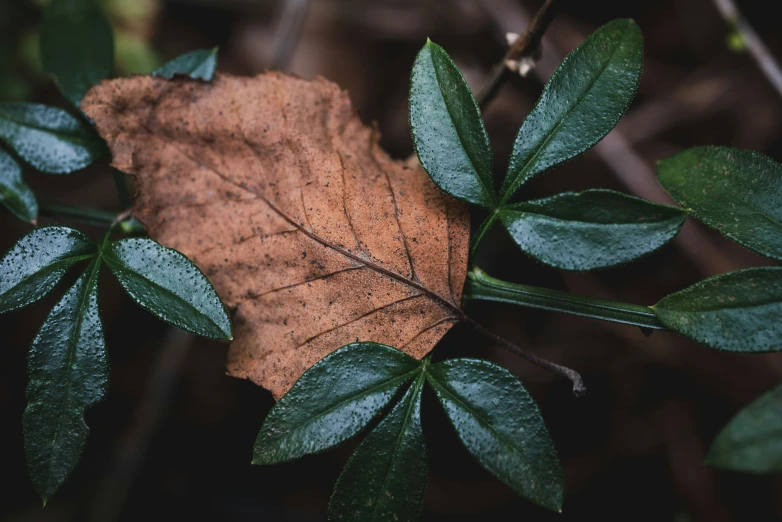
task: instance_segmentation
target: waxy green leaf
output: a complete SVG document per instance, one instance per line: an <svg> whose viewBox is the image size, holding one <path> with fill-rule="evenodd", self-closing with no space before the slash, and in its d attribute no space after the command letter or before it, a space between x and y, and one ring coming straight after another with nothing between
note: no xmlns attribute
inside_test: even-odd
<svg viewBox="0 0 782 522"><path fill-rule="evenodd" d="M51 0L44 11L40 37L40 52L43 69L53 76L65 97L78 107L85 93L102 79L110 77L113 72L114 46L112 29L101 9L94 0Z"/></svg>
<svg viewBox="0 0 782 522"><path fill-rule="evenodd" d="M768 473L782 471L782 385L779 385L756 400L737 414L721 431L713 443L706 457L707 464L717 467L751 473Z"/></svg>
<svg viewBox="0 0 782 522"><path fill-rule="evenodd" d="M721 147L699 147L684 151L658 163L658 176L662 185L677 202L699 220L746 247L771 258L782 260L782 165L761 154L744 150Z"/></svg>
<svg viewBox="0 0 782 522"><path fill-rule="evenodd" d="M76 466L82 453L89 430L84 420L84 411L103 397L108 384L108 365L102 323L99 315L97 285L99 260L95 260L55 306L47 318L33 342L29 358L29 381L27 391L28 404L23 417L24 438L29 472L36 489L45 502L52 496Z"/></svg>
<svg viewBox="0 0 782 522"><path fill-rule="evenodd" d="M580 193L563 193L552 197L516 204L500 209L500 219L512 237L525 253L545 264L564 270L591 270L619 265L641 257L658 249L674 238L683 225L686 215L677 208L653 203L645 200L609 190L588 190Z"/></svg>
<svg viewBox="0 0 782 522"><path fill-rule="evenodd" d="M37 201L32 191L24 182L22 178L22 170L19 164L8 154L0 149L0 203L21 220L29 222L33 222L37 219L38 207Z"/></svg>
<svg viewBox="0 0 782 522"><path fill-rule="evenodd" d="M759 352L780 351L782 345L782 267L762 267L739 270L706 279L666 297L651 307L663 324L670 329L691 339L716 349L737 352Z"/></svg>
<svg viewBox="0 0 782 522"><path fill-rule="evenodd" d="M198 79L206 81L211 81L214 75L217 63L217 57L218 47L211 49L196 50L177 57L153 71L152 75L170 79L177 75L186 75L192 79Z"/></svg>
<svg viewBox="0 0 782 522"><path fill-rule="evenodd" d="M329 518L337 522L417 522L425 493L427 480L427 464L426 445L421 426L420 407L424 376L423 372L392 410L367 436L355 450L339 478L329 505Z"/></svg>
<svg viewBox="0 0 782 522"><path fill-rule="evenodd" d="M409 103L409 121L415 148L420 162L435 184L453 197L475 204L490 208L496 207L496 196L493 184L492 154L487 134L477 105L470 89L458 68L442 48L428 40L417 56L411 75Z"/></svg>
<svg viewBox="0 0 782 522"><path fill-rule="evenodd" d="M398 389L421 371L421 363L397 349L375 343L366 342L347 345L329 354L305 372L277 403L268 415L255 441L253 464L272 464L293 460L306 455L324 451L339 444L360 432L391 400Z"/></svg>
<svg viewBox="0 0 782 522"><path fill-rule="evenodd" d="M525 119L516 138L507 173L501 189L502 203L507 202L523 184L539 173L564 162L586 151L606 135L618 122L632 100L638 87L643 61L643 40L640 30L631 19L619 19L604 25L587 38L580 46L570 53L552 75L536 105Z"/></svg>
<svg viewBox="0 0 782 522"><path fill-rule="evenodd" d="M427 378L457 434L466 448L481 465L520 495L548 509L560 511L563 498L564 480L556 450L536 404L518 380L505 369L487 361L471 359L451 359L430 366L427 370Z"/></svg>
<svg viewBox="0 0 782 522"><path fill-rule="evenodd" d="M22 159L38 170L52 174L67 174L87 167L105 152L105 145L89 126L62 109L37 104L15 103L0 103L0 139L7 143Z"/></svg>
<svg viewBox="0 0 782 522"><path fill-rule="evenodd" d="M52 291L68 269L75 263L96 256L97 250L93 243L82 233L72 228L56 226L36 228L19 240L0 260L0 313L11 311L28 305L40 299Z"/></svg>
<svg viewBox="0 0 782 522"><path fill-rule="evenodd" d="M167 323L202 336L215 339L230 339L232 335L230 318L220 298L204 274L184 255L147 238L130 238L109 243L102 251L102 258L128 294L135 302Z"/></svg>

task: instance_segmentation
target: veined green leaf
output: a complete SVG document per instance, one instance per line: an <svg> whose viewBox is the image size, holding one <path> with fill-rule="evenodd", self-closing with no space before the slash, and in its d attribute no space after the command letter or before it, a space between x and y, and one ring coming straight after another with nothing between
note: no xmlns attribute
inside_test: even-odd
<svg viewBox="0 0 782 522"><path fill-rule="evenodd" d="M548 509L560 511L563 498L564 480L556 450L536 404L518 380L505 369L487 361L471 359L451 359L430 366L427 370L427 378L457 434L466 448L481 465L520 495Z"/></svg>
<svg viewBox="0 0 782 522"><path fill-rule="evenodd" d="M706 457L707 464L717 467L752 473L768 473L782 471L782 384L763 395L738 413L721 431L713 443Z"/></svg>
<svg viewBox="0 0 782 522"><path fill-rule="evenodd" d="M347 345L331 353L306 371L277 403L268 415L255 441L253 464L273 464L293 460L308 454L321 452L337 445L358 433L389 403L398 389L421 371L421 363L399 350L375 343L367 342Z"/></svg>
<svg viewBox="0 0 782 522"><path fill-rule="evenodd" d="M56 226L36 228L19 240L0 261L0 313L11 311L28 305L40 299L52 291L68 269L75 263L96 256L97 250L93 243L82 233L72 228Z"/></svg>
<svg viewBox="0 0 782 522"><path fill-rule="evenodd" d="M670 329L691 339L716 349L737 352L759 352L780 351L782 345L782 267L761 267L740 270L705 279L685 289L665 297L652 307L663 324Z"/></svg>
<svg viewBox="0 0 782 522"><path fill-rule="evenodd" d="M14 103L0 103L0 138L4 141L25 161L38 170L52 174L67 174L87 167L105 152L105 144L88 126L62 109L36 104L12 102Z"/></svg>
<svg viewBox="0 0 782 522"><path fill-rule="evenodd" d="M206 81L211 81L214 75L217 63L217 57L218 47L210 49L195 50L177 57L153 71L152 75L170 79L177 75L186 75L193 79L198 79Z"/></svg>
<svg viewBox="0 0 782 522"><path fill-rule="evenodd" d="M564 270L592 270L623 264L648 254L658 249L674 238L683 225L686 215L677 208L653 203L642 199L609 190L588 190L580 193L563 193L552 197L515 204L500 209L500 218L512 237L525 253L545 264Z"/></svg>
<svg viewBox="0 0 782 522"><path fill-rule="evenodd" d="M8 154L0 149L0 203L21 220L29 222L33 222L37 219L38 207L37 201L33 193L30 189L24 182L22 178L22 170L19 164Z"/></svg>
<svg viewBox="0 0 782 522"><path fill-rule="evenodd" d="M112 242L103 249L102 258L128 294L135 302L167 323L202 336L215 339L232 339L231 321L223 304L214 288L203 273L185 256L177 251L163 246L148 238L131 238Z"/></svg>
<svg viewBox="0 0 782 522"><path fill-rule="evenodd" d="M658 163L658 176L662 185L677 202L699 220L746 247L771 258L782 260L782 165L761 154L744 150L721 147L699 147L684 151Z"/></svg>
<svg viewBox="0 0 782 522"><path fill-rule="evenodd" d="M539 173L564 162L586 151L601 139L616 125L634 97L640 78L643 61L643 40L640 30L631 19L619 19L604 25L587 38L580 46L570 53L552 75L536 105L524 121L516 138L507 173L501 191L503 204L509 200L523 184Z"/></svg>
<svg viewBox="0 0 782 522"><path fill-rule="evenodd" d="M458 68L442 48L428 40L417 56L411 75L409 103L409 120L414 144L420 163L437 186L457 199L490 208L496 207L496 196L493 184L492 155L488 137L477 105L470 89Z"/></svg>
<svg viewBox="0 0 782 522"><path fill-rule="evenodd" d="M113 72L114 46L112 29L101 9L94 0L51 0L44 10L40 39L40 52L43 69L54 77L63 94L77 107L88 90L102 79L110 77Z"/></svg>
<svg viewBox="0 0 782 522"><path fill-rule="evenodd" d="M108 384L108 365L102 324L99 316L97 282L100 261L96 259L54 307L33 342L29 358L29 381L27 389L28 404L23 416L24 438L29 472L36 489L45 502L55 493L78 463L84 447L89 429L84 421L84 411L103 397Z"/></svg>
<svg viewBox="0 0 782 522"><path fill-rule="evenodd" d="M367 436L355 450L338 480L329 505L329 519L339 522L416 522L424 499L427 479L427 465L426 444L421 427L420 406L425 375L421 372L415 382L391 411Z"/></svg>

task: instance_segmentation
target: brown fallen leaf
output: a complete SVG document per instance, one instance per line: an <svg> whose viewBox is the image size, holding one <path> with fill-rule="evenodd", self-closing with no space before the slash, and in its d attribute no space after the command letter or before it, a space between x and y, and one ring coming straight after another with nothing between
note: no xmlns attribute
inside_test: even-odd
<svg viewBox="0 0 782 522"><path fill-rule="evenodd" d="M133 214L145 224L151 237L186 254L206 273L228 306L234 309L234 337L227 363L229 375L251 379L281 397L307 368L338 347L354 341L376 341L397 347L421 359L460 316L459 310L468 257L468 218L466 208L436 189L424 171L390 159L378 146L378 133L360 123L345 92L324 79L308 81L276 73L266 73L249 79L218 74L212 83L142 77L105 81L90 91L80 105L112 149L114 167L136 176L138 193L133 202Z"/></svg>

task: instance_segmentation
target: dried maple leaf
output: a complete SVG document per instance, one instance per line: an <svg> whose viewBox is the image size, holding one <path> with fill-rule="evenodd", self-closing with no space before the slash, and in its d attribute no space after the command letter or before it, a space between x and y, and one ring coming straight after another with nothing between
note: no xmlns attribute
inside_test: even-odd
<svg viewBox="0 0 782 522"><path fill-rule="evenodd" d="M249 78L218 75L212 83L142 77L104 81L89 92L81 105L111 147L114 167L136 176L138 192L133 204L133 214L145 224L151 237L186 254L203 269L234 314L235 339L228 354L228 374L253 380L281 397L304 371L334 349L354 341L375 341L395 346L421 359L460 316L459 306L467 267L468 223L466 209L434 187L424 171L392 160L379 148L377 133L363 125L353 111L346 93L323 79L307 81L273 72Z"/></svg>

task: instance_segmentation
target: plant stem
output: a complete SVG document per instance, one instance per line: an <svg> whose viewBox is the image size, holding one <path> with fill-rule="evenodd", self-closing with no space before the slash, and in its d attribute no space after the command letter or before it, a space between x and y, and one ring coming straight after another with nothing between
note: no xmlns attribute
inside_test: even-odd
<svg viewBox="0 0 782 522"><path fill-rule="evenodd" d="M496 65L487 83L477 96L477 101L480 107L485 107L496 95L504 83L509 79L511 72L507 65L510 62L517 61L526 57L533 57L539 50L541 39L555 15L558 0L546 0L537 12L523 34L512 43L502 61Z"/></svg>
<svg viewBox="0 0 782 522"><path fill-rule="evenodd" d="M508 303L535 308L560 312L618 323L632 325L647 329L666 330L650 307L579 295L543 288L506 282L490 277L478 267L474 267L468 274L464 294L464 300L484 300Z"/></svg>
<svg viewBox="0 0 782 522"><path fill-rule="evenodd" d="M39 204L39 213L44 216L52 218L60 218L71 219L93 225L102 226L109 226L114 223L116 215L112 213L99 210L81 207L76 207L60 204L43 202Z"/></svg>
<svg viewBox="0 0 782 522"><path fill-rule="evenodd" d="M478 231L474 238L473 238L470 250L470 254L474 255L480 243L492 227L495 222L498 218L498 211L494 210L483 222L480 226Z"/></svg>

